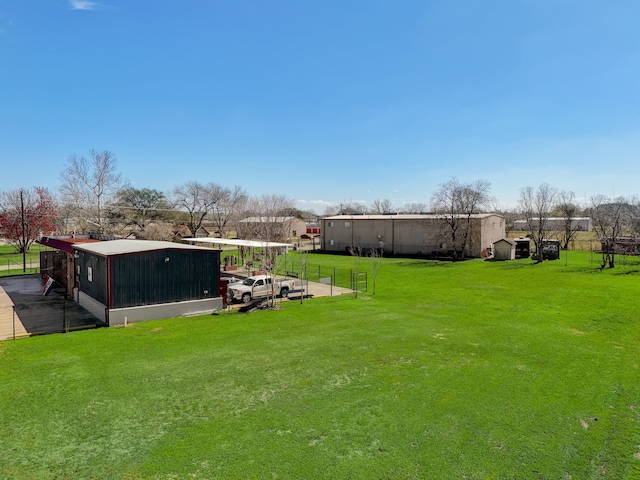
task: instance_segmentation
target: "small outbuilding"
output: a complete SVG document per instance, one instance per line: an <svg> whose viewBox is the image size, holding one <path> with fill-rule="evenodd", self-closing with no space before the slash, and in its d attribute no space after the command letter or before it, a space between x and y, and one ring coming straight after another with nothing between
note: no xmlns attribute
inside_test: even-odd
<svg viewBox="0 0 640 480"><path fill-rule="evenodd" d="M508 239L503 238L493 243L493 260L514 260L515 258L516 247L515 242Z"/></svg>
<svg viewBox="0 0 640 480"><path fill-rule="evenodd" d="M515 247L515 259L529 258L531 255L531 242L530 238L526 237L521 237L513 240Z"/></svg>
<svg viewBox="0 0 640 480"><path fill-rule="evenodd" d="M122 239L88 244L73 244L74 264L75 299L109 326L138 321L215 311L223 308L223 303L218 294L218 286L220 266L220 250L170 242Z"/></svg>
<svg viewBox="0 0 640 480"><path fill-rule="evenodd" d="M556 260L560 258L560 240L550 239L548 240L542 240L542 256L543 260Z"/></svg>

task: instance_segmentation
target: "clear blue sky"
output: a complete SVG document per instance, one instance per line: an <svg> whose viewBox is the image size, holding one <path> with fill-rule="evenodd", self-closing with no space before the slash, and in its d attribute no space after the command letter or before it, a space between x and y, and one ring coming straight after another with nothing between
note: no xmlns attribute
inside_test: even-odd
<svg viewBox="0 0 640 480"><path fill-rule="evenodd" d="M640 4L637 0L601 1L579 0L423 1L243 0L0 0L0 190L41 185L56 190L60 173L71 153L86 155L89 149L110 150L118 157L121 173L135 185L165 191L190 180L242 186L251 194L283 193L298 201L298 206L322 212L325 204L388 198L398 207L407 202L428 202L437 186L455 176L461 181L488 180L501 207L514 206L521 187L546 183L579 196L640 194Z"/></svg>

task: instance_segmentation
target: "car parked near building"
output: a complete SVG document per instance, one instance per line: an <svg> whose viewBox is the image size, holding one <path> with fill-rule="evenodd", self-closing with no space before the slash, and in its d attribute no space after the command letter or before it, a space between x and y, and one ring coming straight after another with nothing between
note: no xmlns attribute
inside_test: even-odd
<svg viewBox="0 0 640 480"><path fill-rule="evenodd" d="M265 298L268 296L286 296L290 290L294 290L295 282L291 280L279 279L274 279L270 276L266 275L258 275L256 276L247 277L244 281L230 284L227 290L228 300L231 302L235 301L247 303L256 298Z"/></svg>

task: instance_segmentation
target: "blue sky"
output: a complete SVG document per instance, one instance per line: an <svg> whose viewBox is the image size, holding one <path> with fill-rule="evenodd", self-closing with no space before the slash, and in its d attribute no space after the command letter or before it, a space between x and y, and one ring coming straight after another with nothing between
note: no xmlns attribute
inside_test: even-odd
<svg viewBox="0 0 640 480"><path fill-rule="evenodd" d="M520 188L546 183L582 198L596 195L640 195L640 4L637 0L604 1L576 0L320 1L122 0L0 0L0 191L42 184L55 191L67 158L73 154L86 155L89 149L109 150L117 156L121 172L135 186L168 190L190 180L242 186L251 194L283 193L298 201L298 207L322 212L325 206L347 200L367 202L388 198L397 206L412 202L428 203L435 188L455 176L461 181L488 180L501 208L515 207Z"/></svg>

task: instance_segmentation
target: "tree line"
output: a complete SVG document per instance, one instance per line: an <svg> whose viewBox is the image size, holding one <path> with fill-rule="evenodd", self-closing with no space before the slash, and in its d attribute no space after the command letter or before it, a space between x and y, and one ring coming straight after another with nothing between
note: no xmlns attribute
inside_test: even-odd
<svg viewBox="0 0 640 480"><path fill-rule="evenodd" d="M193 236L207 222L218 236L226 237L232 229L242 238L261 238L267 241L284 241L287 229L273 226L284 218L296 217L310 219L315 213L298 211L293 200L282 194L249 195L241 186L228 187L212 182L189 181L165 193L155 189L134 187L120 174L116 156L110 151L90 150L87 156L71 154L60 174L60 185L56 196L44 187L23 188L0 193L0 231L3 237L20 252L25 252L40 234L65 233L115 235L160 240L172 239L174 225L185 224ZM497 201L490 195L491 183L485 180L462 182L454 177L438 186L430 198L430 203L410 203L396 209L389 199L375 199L370 206L350 200L326 209L322 215L348 214L431 213L442 215L451 245L465 245L469 237L471 215L492 211L504 215L508 232L516 219L525 219L528 233L539 252L544 241L550 238L549 218L557 217L565 219L566 223L560 234L563 247L567 249L576 229L569 219L579 216L591 216L594 230L603 243L603 266L614 267L617 240L620 236L640 236L640 202L636 199L610 198L597 194L585 205L579 205L573 192L561 191L545 183L536 187L521 187L517 208L504 212L495 207ZM251 216L259 221L243 224L238 221Z"/></svg>
<svg viewBox="0 0 640 480"><path fill-rule="evenodd" d="M234 230L248 229L238 234L255 235L270 241L282 241L287 229L272 227L276 219L300 215L292 199L280 194L251 196L240 186L229 187L210 182L190 181L176 187L166 194L156 189L133 187L120 173L115 155L109 151L90 150L88 156L70 155L60 175L60 185L56 195L44 187L24 188L0 193L0 234L20 252L26 251L39 235L49 235L55 232L67 234L93 234L113 236L130 236L153 240L169 240L173 238L176 225L185 225L193 236L207 222L218 236L227 237L232 226ZM236 221L250 216L260 220L261 225L241 225ZM25 206L21 207L20 198Z"/></svg>

